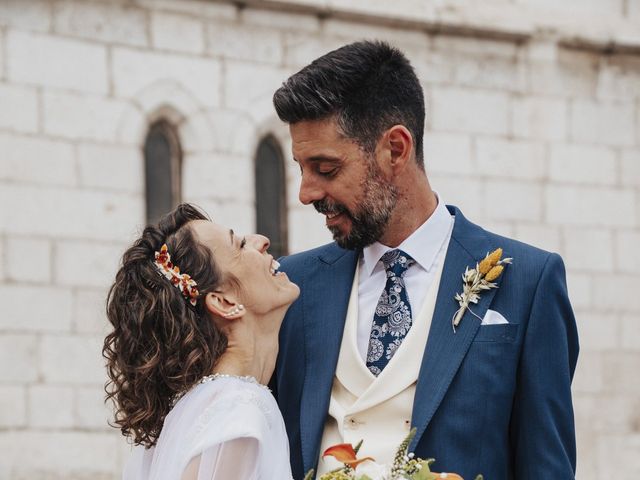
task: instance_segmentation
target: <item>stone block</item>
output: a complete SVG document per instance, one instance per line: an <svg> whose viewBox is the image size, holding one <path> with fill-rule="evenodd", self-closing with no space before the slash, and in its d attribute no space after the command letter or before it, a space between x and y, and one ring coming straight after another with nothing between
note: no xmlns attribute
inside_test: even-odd
<svg viewBox="0 0 640 480"><path fill-rule="evenodd" d="M45 93L43 101L44 129L46 134L62 137L73 140L91 140L107 142L117 141L118 135L118 126L129 106L127 102L104 97L81 95L70 93Z"/></svg>
<svg viewBox="0 0 640 480"><path fill-rule="evenodd" d="M584 226L599 225L607 227L633 227L636 223L636 206L633 191L627 189L595 187L588 187L550 184L546 188L546 204L545 220L553 224L564 225L580 225Z"/></svg>
<svg viewBox="0 0 640 480"><path fill-rule="evenodd" d="M530 139L539 140L566 140L567 136L568 112L568 106L566 101L562 99L549 98L543 97L530 97L526 96L513 99L512 104L512 131L514 136Z"/></svg>
<svg viewBox="0 0 640 480"><path fill-rule="evenodd" d="M640 232L636 231L622 230L616 232L614 249L615 265L617 271L624 272L637 275L640 270L640 256L637 251L640 245Z"/></svg>
<svg viewBox="0 0 640 480"><path fill-rule="evenodd" d="M606 147L575 145L557 144L551 146L550 157L549 178L553 181L572 183L604 185L612 185L616 184L618 173L618 162L614 150Z"/></svg>
<svg viewBox="0 0 640 480"><path fill-rule="evenodd" d="M254 159L230 154L201 154L186 156L183 161L183 188L190 196L201 197L208 197L221 200L236 200L255 202L254 171Z"/></svg>
<svg viewBox="0 0 640 480"><path fill-rule="evenodd" d="M142 194L144 190L144 159L140 148L88 143L82 143L77 146L78 164L78 173L81 187L101 188L126 191L131 193Z"/></svg>
<svg viewBox="0 0 640 480"><path fill-rule="evenodd" d="M12 367L0 369L0 382L14 382L22 384L31 382L37 379L38 375L38 365L37 342L36 337L32 335L16 334L3 334L0 338L0 364Z"/></svg>
<svg viewBox="0 0 640 480"><path fill-rule="evenodd" d="M38 96L36 90L28 87L9 85L0 82L0 101L2 104L0 111L0 129L18 132L33 133L38 130L39 117L38 108Z"/></svg>
<svg viewBox="0 0 640 480"><path fill-rule="evenodd" d="M286 80L287 77L308 64L317 58L344 45L344 39L338 37L314 34L306 32L292 31L287 31L283 33L284 56L284 64L288 66L290 70L287 76L283 77L282 81Z"/></svg>
<svg viewBox="0 0 640 480"><path fill-rule="evenodd" d="M482 39L484 40L479 41L475 38L462 36L442 34L433 36L433 48L450 56L455 56L459 57L464 56L469 58L478 57L501 58L515 60L518 55L518 48L517 44L507 41Z"/></svg>
<svg viewBox="0 0 640 480"><path fill-rule="evenodd" d="M591 274L575 272L571 270L567 270L567 286L571 303L574 309L585 309L593 305L593 278Z"/></svg>
<svg viewBox="0 0 640 480"><path fill-rule="evenodd" d="M313 207L301 205L289 211L289 249L290 253L295 253L310 249L332 241L332 237L331 233L326 227L323 216L317 213Z"/></svg>
<svg viewBox="0 0 640 480"><path fill-rule="evenodd" d="M575 314L579 333L581 353L588 351L614 351L619 348L620 324L619 316L614 314L608 314L597 312L577 311Z"/></svg>
<svg viewBox="0 0 640 480"><path fill-rule="evenodd" d="M65 240L57 242L54 263L54 282L59 285L81 287L108 287L113 281L121 258L125 248L119 244L98 243L94 241L69 241Z"/></svg>
<svg viewBox="0 0 640 480"><path fill-rule="evenodd" d="M79 431L73 432L39 431L24 430L20 431L5 431L0 433L0 450L4 453L0 465L11 465L16 478L24 480L28 478L53 479L57 480L68 479L82 479L95 478L101 480L118 477L120 472L116 471L116 460L113 454L119 447L120 438L112 433L84 432ZM105 478L105 474L113 475Z"/></svg>
<svg viewBox="0 0 640 480"><path fill-rule="evenodd" d="M28 183L72 186L76 184L76 169L73 145L65 142L5 133L0 133L0 149L3 153L3 158L0 164L0 180L5 180Z"/></svg>
<svg viewBox="0 0 640 480"><path fill-rule="evenodd" d="M621 348L636 351L640 351L640 315L636 314L630 314L626 315L623 315L620 323L621 325Z"/></svg>
<svg viewBox="0 0 640 480"><path fill-rule="evenodd" d="M215 223L231 228L235 231L237 235L244 235L256 231L255 208L254 203L238 200L222 200L205 197L188 196L184 200L197 206L204 210Z"/></svg>
<svg viewBox="0 0 640 480"><path fill-rule="evenodd" d="M220 102L221 68L217 60L211 59L188 57L181 55L153 52L146 52L125 48L113 48L112 73L115 92L118 96L130 98L134 97L157 82L166 81L174 81L178 83L204 106L209 107L218 107Z"/></svg>
<svg viewBox="0 0 640 480"><path fill-rule="evenodd" d="M636 187L640 187L640 149L627 149L622 151L621 156L621 171L620 176L622 185Z"/></svg>
<svg viewBox="0 0 640 480"><path fill-rule="evenodd" d="M47 286L28 286L12 284L0 285L0 300L3 306L3 314L0 319L0 329L4 331L23 332L60 332L70 330L72 299L71 292L65 289L60 289Z"/></svg>
<svg viewBox="0 0 640 480"><path fill-rule="evenodd" d="M30 386L28 395L29 415L29 424L31 427L60 428L72 428L74 425L74 418L73 405L74 395L73 388L69 387L52 386L39 384Z"/></svg>
<svg viewBox="0 0 640 480"><path fill-rule="evenodd" d="M18 31L9 31L7 35L7 70L9 80L13 82L48 87L67 89L77 91L104 94L108 92L107 57L106 47L95 44L47 35L37 34ZM82 68L77 67L82 64Z"/></svg>
<svg viewBox="0 0 640 480"><path fill-rule="evenodd" d="M604 379L607 374L604 366L603 353L594 351L588 351L586 352L581 352L579 360L577 363L576 369L572 384L572 393L583 394L588 393L593 394L604 393L605 380Z"/></svg>
<svg viewBox="0 0 640 480"><path fill-rule="evenodd" d="M122 2L83 2L72 0L54 3L54 29L56 33L84 38L93 41L101 41L109 43L124 44L139 46L145 46L149 44L147 36L147 12L134 5L128 5Z"/></svg>
<svg viewBox="0 0 640 480"><path fill-rule="evenodd" d="M0 385L0 428L5 429L9 428L24 427L26 424L26 396L25 387L16 385Z"/></svg>
<svg viewBox="0 0 640 480"><path fill-rule="evenodd" d="M528 81L531 93L538 95L545 95L573 98L591 98L595 97L599 63L599 55L572 50L558 49L556 59L552 61L543 61L535 59L528 64Z"/></svg>
<svg viewBox="0 0 640 480"><path fill-rule="evenodd" d="M320 32L321 22L317 16L284 11L255 9L249 8L240 10L239 14L240 22L248 27L255 26L280 29L286 32L299 31L310 33Z"/></svg>
<svg viewBox="0 0 640 480"><path fill-rule="evenodd" d="M13 206L9 209L0 209L0 223L7 234L54 236L70 239L76 238L123 242L133 238L144 221L144 203L141 197L118 192L103 192L54 188L5 185L0 191L0 204ZM36 217L39 222L33 222Z"/></svg>
<svg viewBox="0 0 640 480"><path fill-rule="evenodd" d="M558 227L541 224L518 223L515 228L515 238L526 243L551 252L559 252L561 249L561 243L560 230Z"/></svg>
<svg viewBox="0 0 640 480"><path fill-rule="evenodd" d="M431 187L439 194L441 199L445 204L454 205L461 209L465 216L472 221L476 222L487 219L487 190L484 183L469 177L463 178L456 175L434 175L429 176Z"/></svg>
<svg viewBox="0 0 640 480"><path fill-rule="evenodd" d="M40 356L40 370L46 383L50 384L97 385L103 385L106 379L106 373L102 356L103 336L46 335L42 337Z"/></svg>
<svg viewBox="0 0 640 480"><path fill-rule="evenodd" d="M111 429L108 424L109 421L113 421L113 410L109 403L105 404L105 394L103 389L99 387L77 387L75 394L75 398L76 412L75 410L76 425L81 428L100 429L104 430Z"/></svg>
<svg viewBox="0 0 640 480"><path fill-rule="evenodd" d="M73 321L74 331L81 333L98 334L104 336L112 329L106 317L106 311L107 289L76 288L74 292Z"/></svg>
<svg viewBox="0 0 640 480"><path fill-rule="evenodd" d="M633 98L640 98L640 61L636 56L628 55L617 55L605 59L602 63L599 73L597 89L597 99L627 101Z"/></svg>
<svg viewBox="0 0 640 480"><path fill-rule="evenodd" d="M604 377L606 390L612 395L625 394L635 395L637 397L640 392L640 382L629 381L637 376L638 367L640 364L640 352L628 351L617 351L604 354L604 371L608 373Z"/></svg>
<svg viewBox="0 0 640 480"><path fill-rule="evenodd" d="M157 49L175 51L196 54L202 54L205 50L205 37L204 32L205 28L203 23L200 19L189 16L173 14L160 11L155 11L151 13L151 31L152 45Z"/></svg>
<svg viewBox="0 0 640 480"><path fill-rule="evenodd" d="M475 143L475 155L478 172L484 176L491 177L498 177L510 179L537 180L543 178L545 174L546 156L544 146L540 143L524 141L509 141L500 139L478 138Z"/></svg>
<svg viewBox="0 0 640 480"><path fill-rule="evenodd" d="M626 102L611 102L603 103L590 100L574 100L570 108L570 134L572 140L584 143L617 146L632 146L635 142L635 110L633 105Z"/></svg>
<svg viewBox="0 0 640 480"><path fill-rule="evenodd" d="M215 151L237 155L254 157L259 134L257 127L248 116L239 111L219 109L207 113L207 119L212 128L209 134ZM288 129L283 124L281 128L286 128L288 133Z"/></svg>
<svg viewBox="0 0 640 480"><path fill-rule="evenodd" d="M598 447L597 456L597 460L603 476L611 470L611 466L620 466L619 469L624 472L620 477L629 480L636 478L640 475L640 457L637 452L640 451L640 435L637 430L633 433L625 434L615 434L601 435L597 440Z"/></svg>
<svg viewBox="0 0 640 480"><path fill-rule="evenodd" d="M638 424L640 408L640 399L634 397L629 395L611 395L604 393L603 394L577 395L574 399L574 406L576 421L576 425L586 426L592 433L630 433L634 431Z"/></svg>
<svg viewBox="0 0 640 480"><path fill-rule="evenodd" d="M522 92L526 90L527 75L524 66L512 59L499 57L492 57L486 54L482 56L475 56L471 57L463 56L456 59L453 74L453 83L464 87L493 89L504 91Z"/></svg>
<svg viewBox="0 0 640 480"><path fill-rule="evenodd" d="M434 131L440 131L504 135L508 134L509 103L508 96L503 93L484 91L434 87L431 99L431 119L430 124Z"/></svg>
<svg viewBox="0 0 640 480"><path fill-rule="evenodd" d="M595 272L612 272L615 266L614 257L614 248L612 235L610 230L599 228L584 228L566 227L563 231L563 243L564 247L562 251L567 267L573 270L581 270Z"/></svg>
<svg viewBox="0 0 640 480"><path fill-rule="evenodd" d="M225 106L231 109L245 111L258 125L277 118L272 102L273 93L288 77L292 72L271 66L229 61L226 65L224 79L225 99L224 97Z"/></svg>
<svg viewBox="0 0 640 480"><path fill-rule="evenodd" d="M51 2L44 0L35 0L27 2L23 0L3 0L0 4L0 25L23 30L40 31L46 32L50 30L52 21L52 7Z"/></svg>
<svg viewBox="0 0 640 480"><path fill-rule="evenodd" d="M20 282L27 282L48 283L51 279L51 269L52 265L51 244L49 240L24 237L8 237L6 241L6 275L8 279ZM14 308L20 306L16 304Z"/></svg>
<svg viewBox="0 0 640 480"><path fill-rule="evenodd" d="M221 20L234 20L238 18L238 8L235 4L204 2L200 0L181 0L177 2L174 0L137 0L136 4L151 10L158 10L186 14L190 15L197 18L204 18L218 21Z"/></svg>
<svg viewBox="0 0 640 480"><path fill-rule="evenodd" d="M502 221L507 220L511 220L527 222L536 222L542 220L543 206L543 191L542 186L536 183L508 181L504 180L494 180L490 179L486 181L484 189L484 201L487 206L486 210L489 219Z"/></svg>
<svg viewBox="0 0 640 480"><path fill-rule="evenodd" d="M471 140L469 136L460 134L451 134L431 132L427 132L424 137L424 156L425 168L428 174L432 172L438 174L451 174L465 176L471 176L476 174L476 169L472 159L472 155Z"/></svg>
<svg viewBox="0 0 640 480"><path fill-rule="evenodd" d="M272 28L267 28L234 24L213 23L206 26L207 43L207 53L217 58L221 58L279 65L283 60L284 54L282 37L280 31Z"/></svg>
<svg viewBox="0 0 640 480"><path fill-rule="evenodd" d="M638 279L638 275L618 274L602 274L597 276L593 280L593 300L595 308L613 312L640 312L640 304L634 300L637 290L636 286Z"/></svg>

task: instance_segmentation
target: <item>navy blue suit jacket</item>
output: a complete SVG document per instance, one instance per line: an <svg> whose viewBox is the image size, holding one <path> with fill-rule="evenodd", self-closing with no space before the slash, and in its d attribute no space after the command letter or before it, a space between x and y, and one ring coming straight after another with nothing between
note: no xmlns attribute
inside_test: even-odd
<svg viewBox="0 0 640 480"><path fill-rule="evenodd" d="M567 294L564 265L559 256L488 232L469 222L456 207L448 207L455 220L424 355L414 361L422 362L412 412L412 424L418 432L410 448L421 458L435 458L434 471L456 471L467 479L481 472L486 480L573 479L575 474L576 454L573 412L570 386L578 355L578 340L575 320ZM301 295L288 311L281 330L278 361L272 385L287 427L294 478L299 479L311 468L316 468L343 331L349 297L359 252L344 250L333 243L282 259L282 268L301 289ZM504 256L513 258L498 281L499 288L484 292L473 310L481 319L489 307L503 315L510 324L482 325L479 319L467 312L454 334L451 322L458 305L453 296L462 289L462 273L499 246L504 249Z"/></svg>

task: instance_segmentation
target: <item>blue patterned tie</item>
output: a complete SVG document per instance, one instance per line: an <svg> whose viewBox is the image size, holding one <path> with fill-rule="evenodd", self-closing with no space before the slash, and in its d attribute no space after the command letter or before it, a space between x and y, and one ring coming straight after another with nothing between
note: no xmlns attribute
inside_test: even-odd
<svg viewBox="0 0 640 480"><path fill-rule="evenodd" d="M396 352L412 325L412 312L403 277L409 267L416 263L412 257L398 249L386 252L380 259L385 267L387 279L385 287L378 301L375 312L370 337L366 365L375 376L379 375Z"/></svg>

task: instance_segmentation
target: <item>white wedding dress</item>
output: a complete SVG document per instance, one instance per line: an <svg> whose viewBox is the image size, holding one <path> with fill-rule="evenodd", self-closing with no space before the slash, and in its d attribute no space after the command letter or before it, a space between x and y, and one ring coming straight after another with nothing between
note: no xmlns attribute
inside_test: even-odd
<svg viewBox="0 0 640 480"><path fill-rule="evenodd" d="M123 475L123 480L288 480L292 478L289 462L289 446L284 423L275 400L267 388L238 377L219 377L196 386L181 398L167 416L157 443L154 447L147 449L141 446L135 447Z"/></svg>

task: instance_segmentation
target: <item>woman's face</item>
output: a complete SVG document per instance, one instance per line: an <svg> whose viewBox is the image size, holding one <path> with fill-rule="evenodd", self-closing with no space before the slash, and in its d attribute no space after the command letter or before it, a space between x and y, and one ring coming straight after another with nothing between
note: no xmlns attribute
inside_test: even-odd
<svg viewBox="0 0 640 480"><path fill-rule="evenodd" d="M230 229L205 220L195 220L192 226L197 238L212 251L215 261L222 271L230 273L239 280L238 302L243 304L246 309L256 314L264 314L284 306L290 305L299 295L299 287L290 281L284 272L277 272L277 264L272 256L268 254L269 239L261 235L253 234L244 236L238 235Z"/></svg>

